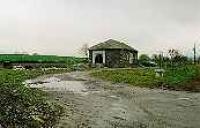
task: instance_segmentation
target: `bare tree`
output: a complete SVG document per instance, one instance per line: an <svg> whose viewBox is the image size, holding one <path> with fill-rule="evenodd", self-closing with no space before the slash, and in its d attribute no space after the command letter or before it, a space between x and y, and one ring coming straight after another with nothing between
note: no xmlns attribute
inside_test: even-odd
<svg viewBox="0 0 200 128"><path fill-rule="evenodd" d="M171 65L172 67L175 62L176 65L179 64L177 65L184 64L188 61L188 58L180 53L178 50L174 49L170 49L168 52L170 56L171 61Z"/></svg>
<svg viewBox="0 0 200 128"><path fill-rule="evenodd" d="M175 49L170 49L168 52L172 61L174 59L178 56L180 56L179 51Z"/></svg>
<svg viewBox="0 0 200 128"><path fill-rule="evenodd" d="M79 51L81 54L87 57L88 57L88 52L89 46L86 42L85 44L83 44Z"/></svg>

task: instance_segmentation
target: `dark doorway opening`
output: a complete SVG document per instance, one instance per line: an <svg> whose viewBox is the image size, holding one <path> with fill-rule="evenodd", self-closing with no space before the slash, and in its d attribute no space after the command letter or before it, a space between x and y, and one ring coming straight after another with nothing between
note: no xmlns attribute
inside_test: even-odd
<svg viewBox="0 0 200 128"><path fill-rule="evenodd" d="M95 63L98 63L102 64L103 62L103 58L102 54L98 54L95 59Z"/></svg>

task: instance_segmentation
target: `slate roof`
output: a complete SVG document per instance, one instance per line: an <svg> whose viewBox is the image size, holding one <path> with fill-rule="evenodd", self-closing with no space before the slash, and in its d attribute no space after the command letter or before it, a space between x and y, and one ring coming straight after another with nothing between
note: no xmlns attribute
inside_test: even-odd
<svg viewBox="0 0 200 128"><path fill-rule="evenodd" d="M102 43L100 43L89 48L89 50L106 50L119 49L128 50L137 52L137 50L136 50L130 46L122 42L121 42L111 39L108 40Z"/></svg>

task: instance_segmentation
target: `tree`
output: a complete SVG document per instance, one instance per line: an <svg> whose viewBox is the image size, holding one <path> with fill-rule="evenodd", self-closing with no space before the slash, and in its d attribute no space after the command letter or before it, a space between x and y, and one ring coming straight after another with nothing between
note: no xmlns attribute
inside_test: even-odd
<svg viewBox="0 0 200 128"><path fill-rule="evenodd" d="M141 65L145 66L146 67L155 67L157 64L154 62L152 62L150 57L146 54L142 54L141 56L140 54L139 60Z"/></svg>
<svg viewBox="0 0 200 128"><path fill-rule="evenodd" d="M168 52L170 56L171 64L172 67L174 64L177 65L186 64L188 62L188 58L185 56L181 54L180 53L178 50L174 49L170 49Z"/></svg>
<svg viewBox="0 0 200 128"><path fill-rule="evenodd" d="M88 57L88 52L89 46L86 42L85 44L83 44L79 51L81 54L87 57Z"/></svg>
<svg viewBox="0 0 200 128"><path fill-rule="evenodd" d="M146 54L142 54L141 56L140 54L139 60L142 61L149 61L150 59L150 57Z"/></svg>
<svg viewBox="0 0 200 128"><path fill-rule="evenodd" d="M33 53L34 56L35 54L35 56L40 54L38 53Z"/></svg>
<svg viewBox="0 0 200 128"><path fill-rule="evenodd" d="M159 55L155 54L153 54L151 58L154 62L158 62L160 59Z"/></svg>
<svg viewBox="0 0 200 128"><path fill-rule="evenodd" d="M170 56L171 60L173 60L179 56L180 56L179 51L175 49L170 49L168 52Z"/></svg>
<svg viewBox="0 0 200 128"><path fill-rule="evenodd" d="M162 52L162 54L161 54L153 54L151 58L151 60L155 62L156 64L160 66L160 68L164 66L165 64L164 65L165 59L168 59L164 57Z"/></svg>

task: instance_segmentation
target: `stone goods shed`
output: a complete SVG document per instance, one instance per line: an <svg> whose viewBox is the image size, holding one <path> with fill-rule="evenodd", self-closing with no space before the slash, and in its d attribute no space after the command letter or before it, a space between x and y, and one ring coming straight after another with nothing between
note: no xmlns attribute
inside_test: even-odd
<svg viewBox="0 0 200 128"><path fill-rule="evenodd" d="M121 68L132 67L136 66L138 58L138 51L124 43L111 39L101 43L100 43L96 45L89 48L89 56L90 66L93 67L102 67L117 68Z"/></svg>

